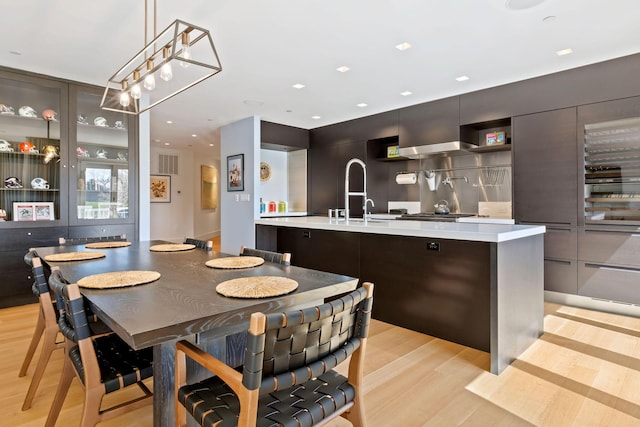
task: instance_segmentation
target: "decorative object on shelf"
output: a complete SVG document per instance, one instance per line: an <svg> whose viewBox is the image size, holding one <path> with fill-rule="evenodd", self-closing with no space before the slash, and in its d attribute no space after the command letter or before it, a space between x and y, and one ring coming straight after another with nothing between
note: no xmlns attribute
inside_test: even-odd
<svg viewBox="0 0 640 427"><path fill-rule="evenodd" d="M76 152L77 157L81 157L86 158L90 157L88 150L87 150L82 147L77 147Z"/></svg>
<svg viewBox="0 0 640 427"><path fill-rule="evenodd" d="M275 213L277 210L277 205L275 201L270 201L268 205L268 212L271 213Z"/></svg>
<svg viewBox="0 0 640 427"><path fill-rule="evenodd" d="M6 221L7 219L7 215L6 210L2 209L0 209L0 221Z"/></svg>
<svg viewBox="0 0 640 427"><path fill-rule="evenodd" d="M55 220L54 211L54 206L53 202L13 202L13 221L24 221Z"/></svg>
<svg viewBox="0 0 640 427"><path fill-rule="evenodd" d="M50 109L46 109L42 112L42 116L44 120L51 121L57 121L57 114L54 110Z"/></svg>
<svg viewBox="0 0 640 427"><path fill-rule="evenodd" d="M150 201L156 203L171 203L171 177L168 175L150 175Z"/></svg>
<svg viewBox="0 0 640 427"><path fill-rule="evenodd" d="M32 203L13 202L13 221L34 221L34 208Z"/></svg>
<svg viewBox="0 0 640 427"><path fill-rule="evenodd" d="M119 129L125 129L124 122L119 120L114 122L114 128Z"/></svg>
<svg viewBox="0 0 640 427"><path fill-rule="evenodd" d="M139 114L147 110L222 71L221 65L209 31L205 29L178 19L159 34L155 31L157 18L156 1L154 0L153 16L154 22L154 39L147 44L147 0L145 0L144 32L145 44L142 50L117 71L108 81L100 105L103 109L131 114ZM141 83L149 96L147 106L140 106L141 90ZM156 74L162 80L155 85ZM181 72L177 65L189 71ZM172 78L175 72L177 78Z"/></svg>
<svg viewBox="0 0 640 427"><path fill-rule="evenodd" d="M88 125L89 124L88 121L87 116L84 114L78 114L77 119L77 123L80 124Z"/></svg>
<svg viewBox="0 0 640 427"><path fill-rule="evenodd" d="M396 145L394 146L388 146L387 149L387 158L396 158L400 157L399 148L400 147Z"/></svg>
<svg viewBox="0 0 640 427"><path fill-rule="evenodd" d="M35 110L32 107L28 106L23 106L19 108L19 115L22 117L37 118L37 114Z"/></svg>
<svg viewBox="0 0 640 427"><path fill-rule="evenodd" d="M104 149L101 148L96 150L96 158L103 159L107 159L107 156L108 152Z"/></svg>
<svg viewBox="0 0 640 427"><path fill-rule="evenodd" d="M28 141L24 141L19 144L19 148L20 152L27 153L37 154L39 151L35 146L34 144Z"/></svg>
<svg viewBox="0 0 640 427"><path fill-rule="evenodd" d="M4 104L0 104L0 114L3 115L15 115L15 112L13 107L9 105Z"/></svg>
<svg viewBox="0 0 640 427"><path fill-rule="evenodd" d="M205 165L201 165L201 209L217 209L217 200L218 186L217 171L215 167Z"/></svg>
<svg viewBox="0 0 640 427"><path fill-rule="evenodd" d="M107 120L103 117L96 117L94 120L94 124L95 126L104 127L108 127Z"/></svg>
<svg viewBox="0 0 640 427"><path fill-rule="evenodd" d="M7 141L3 139L0 139L0 152L13 152L14 150L10 143Z"/></svg>
<svg viewBox="0 0 640 427"><path fill-rule="evenodd" d="M31 182L31 188L34 189L38 189L42 190L49 189L50 187L48 181L40 177L35 177Z"/></svg>
<svg viewBox="0 0 640 427"><path fill-rule="evenodd" d="M58 147L51 145L47 145L42 148L42 153L45 156L43 161L45 165L46 164L49 163L52 159L58 157L59 155L58 151Z"/></svg>
<svg viewBox="0 0 640 427"><path fill-rule="evenodd" d="M244 154L237 154L239 155L227 156L227 191L244 191Z"/></svg>
<svg viewBox="0 0 640 427"><path fill-rule="evenodd" d="M12 188L16 189L23 188L22 184L19 178L15 177L9 177L4 180L5 189L6 188Z"/></svg>
<svg viewBox="0 0 640 427"><path fill-rule="evenodd" d="M269 181L272 171L271 172L271 167L268 163L264 162L260 162L260 178L261 182L264 182Z"/></svg>
<svg viewBox="0 0 640 427"><path fill-rule="evenodd" d="M502 145L506 143L506 136L504 131L500 131L496 132L491 132L487 133L485 138L487 147L488 146L499 145Z"/></svg>

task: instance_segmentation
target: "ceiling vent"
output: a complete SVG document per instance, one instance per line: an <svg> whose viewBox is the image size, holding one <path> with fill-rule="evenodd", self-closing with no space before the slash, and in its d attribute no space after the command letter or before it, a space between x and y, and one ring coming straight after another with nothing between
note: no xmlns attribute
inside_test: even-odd
<svg viewBox="0 0 640 427"><path fill-rule="evenodd" d="M158 163L158 173L161 174L178 175L178 156L176 155L163 154L159 154Z"/></svg>

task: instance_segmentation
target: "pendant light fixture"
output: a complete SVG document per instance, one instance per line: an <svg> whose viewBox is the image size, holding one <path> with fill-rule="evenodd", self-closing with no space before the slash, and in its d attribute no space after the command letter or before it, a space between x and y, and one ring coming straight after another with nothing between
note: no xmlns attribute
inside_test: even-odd
<svg viewBox="0 0 640 427"><path fill-rule="evenodd" d="M145 47L123 66L108 80L101 103L102 109L130 114L139 114L184 91L222 71L221 65L209 31L177 19L158 35L156 31L157 10L157 0L153 3L154 39L147 44L147 8L148 0L145 0ZM180 67L174 67L177 62Z"/></svg>

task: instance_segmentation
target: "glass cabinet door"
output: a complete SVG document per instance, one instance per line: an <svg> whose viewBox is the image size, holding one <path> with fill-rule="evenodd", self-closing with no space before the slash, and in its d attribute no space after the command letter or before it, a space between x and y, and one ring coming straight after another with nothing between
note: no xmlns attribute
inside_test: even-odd
<svg viewBox="0 0 640 427"><path fill-rule="evenodd" d="M109 223L133 222L133 184L130 180L130 165L134 154L130 147L131 138L134 134L131 126L135 119L129 115L100 109L102 91L90 88L72 87L71 91L72 97L76 99L75 112L75 126L72 126L70 150L75 162L71 172L71 183L75 182L75 188L70 199L70 210L71 224L82 224L93 219Z"/></svg>
<svg viewBox="0 0 640 427"><path fill-rule="evenodd" d="M67 84L1 71L0 76L0 177L3 181L0 190L0 227L26 227L58 224L66 215L66 168L61 167L66 162L60 156L66 156L68 129L60 124L65 122L67 113Z"/></svg>

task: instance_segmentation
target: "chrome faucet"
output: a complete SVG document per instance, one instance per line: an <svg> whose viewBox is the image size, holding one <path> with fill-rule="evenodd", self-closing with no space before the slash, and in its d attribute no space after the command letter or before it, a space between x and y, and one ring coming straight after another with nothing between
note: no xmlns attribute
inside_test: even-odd
<svg viewBox="0 0 640 427"><path fill-rule="evenodd" d="M363 219L366 219L367 193L366 188L367 188L366 165L361 159L353 158L347 162L345 170L345 218L347 222L350 216L349 201L349 196L363 196L363 213L364 211ZM349 185L350 167L355 163L359 164L362 167L363 171L364 186L362 192L353 192L349 191Z"/></svg>
<svg viewBox="0 0 640 427"><path fill-rule="evenodd" d="M372 199L368 198L366 198L364 204L364 217L365 221L366 219L371 217L371 213L369 212L368 214L367 209L367 205L370 201L371 205L371 207L375 207L375 205Z"/></svg>
<svg viewBox="0 0 640 427"><path fill-rule="evenodd" d="M453 176L455 177L446 177L442 182L442 184L447 185L449 185L452 189L453 187L453 180L459 179L463 179L467 184L469 182L468 177L464 176L459 177Z"/></svg>

